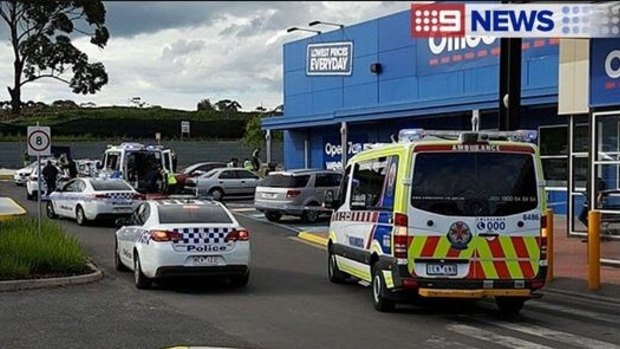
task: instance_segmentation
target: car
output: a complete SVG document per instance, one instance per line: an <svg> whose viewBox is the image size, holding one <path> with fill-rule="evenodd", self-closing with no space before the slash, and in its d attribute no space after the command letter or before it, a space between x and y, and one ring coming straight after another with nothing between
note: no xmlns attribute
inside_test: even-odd
<svg viewBox="0 0 620 349"><path fill-rule="evenodd" d="M144 200L144 196L139 193L126 182L120 179L101 179L84 177L72 179L48 196L49 200L46 204L46 211L49 218L54 219L60 216L75 219L78 225L85 225L97 220L107 220L130 215L140 202Z"/></svg>
<svg viewBox="0 0 620 349"><path fill-rule="evenodd" d="M38 166L38 162L34 162L29 165L25 167L15 171L14 176L13 174L14 182L17 186L24 186L28 180L28 178L32 172L34 168Z"/></svg>
<svg viewBox="0 0 620 349"><path fill-rule="evenodd" d="M184 192L188 194L194 194L198 196L210 196L217 200L221 200L225 197L254 197L255 189L261 177L246 169L242 168L218 168L210 171L195 178L187 178L184 188Z"/></svg>
<svg viewBox="0 0 620 349"><path fill-rule="evenodd" d="M305 221L311 223L317 221L323 212L331 212L322 210L325 189L337 192L342 178L342 174L329 170L320 170L304 169L302 170L272 172L259 182L255 192L254 207L259 211L263 212L268 220L276 222L284 215L291 215L300 217Z"/></svg>
<svg viewBox="0 0 620 349"><path fill-rule="evenodd" d="M26 192L27 190L26 198L29 200L33 200L37 198L38 194L38 167L34 166L33 170L27 180L26 185ZM56 167L58 171L59 175L57 178L56 185L57 188L61 187L65 182L69 180L70 176L67 170L57 166L57 162L52 162ZM41 188L42 192L47 193L47 185L44 179L45 178L41 178ZM42 166L40 171L43 171L44 166Z"/></svg>
<svg viewBox="0 0 620 349"><path fill-rule="evenodd" d="M222 203L211 200L189 199L177 200L171 196L167 199L146 201L139 205L129 218L117 220L117 224L121 228L115 232L114 260L116 269L120 271L133 270L135 287L142 289L151 287L154 281L172 277L193 276L199 277L216 276L229 278L233 286L240 288L248 284L250 273L250 236L248 231L239 224L232 214Z"/></svg>
<svg viewBox="0 0 620 349"><path fill-rule="evenodd" d="M331 282L341 283L352 277L371 284L371 298L374 308L380 311L391 311L397 303L412 297L481 299L494 297L501 313L518 314L526 301L538 296L537 291L544 287L547 269L546 196L539 150L534 143L537 137L535 130L501 131L438 131L418 129L400 130L398 143L378 144L353 156L346 165L345 174L338 197L326 191L326 206L335 209L330 222L327 249L327 277Z"/></svg>
<svg viewBox="0 0 620 349"><path fill-rule="evenodd" d="M223 162L204 162L191 165L180 171L180 172L174 175L177 181L177 185L182 188L185 184L185 182L188 178L192 178L208 172L213 169L219 168L223 168L227 167L227 164Z"/></svg>

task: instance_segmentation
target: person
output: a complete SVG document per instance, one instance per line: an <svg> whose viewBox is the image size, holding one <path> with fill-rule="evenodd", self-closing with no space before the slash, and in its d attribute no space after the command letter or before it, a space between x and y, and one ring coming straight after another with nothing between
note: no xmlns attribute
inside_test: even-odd
<svg viewBox="0 0 620 349"><path fill-rule="evenodd" d="M172 173L165 171L164 176L165 174L166 182L166 186L167 190L166 190L168 194L175 194L177 191L177 181L174 173Z"/></svg>
<svg viewBox="0 0 620 349"><path fill-rule="evenodd" d="M252 171L254 168L251 161L247 158L245 158L243 162L243 167L247 170Z"/></svg>
<svg viewBox="0 0 620 349"><path fill-rule="evenodd" d="M59 172L55 165L54 166L50 160L48 160L46 166L43 168L42 173L44 179L46 183L47 189L47 194L45 195L50 195L52 192L56 190L56 183Z"/></svg>
<svg viewBox="0 0 620 349"><path fill-rule="evenodd" d="M172 172L176 174L178 161L177 154L173 152L172 152Z"/></svg>
<svg viewBox="0 0 620 349"><path fill-rule="evenodd" d="M587 229L588 225L588 213L590 210L591 206L589 202L590 181L588 177L586 185L586 190L585 194L586 194L585 200L581 211L578 217L579 221L580 221L584 224ZM597 206L601 206L603 195L602 191L605 190L606 183L600 176L597 179L596 189L595 187L597 193L596 198L597 202Z"/></svg>
<svg viewBox="0 0 620 349"><path fill-rule="evenodd" d="M73 179L77 177L78 173L77 166L74 160L69 156L66 157L66 161L65 168L68 170L69 176L72 180Z"/></svg>
<svg viewBox="0 0 620 349"><path fill-rule="evenodd" d="M227 167L231 168L235 168L238 167L238 161L240 161L236 158L231 158L231 160L227 165Z"/></svg>
<svg viewBox="0 0 620 349"><path fill-rule="evenodd" d="M271 172L275 171L276 169L276 163L274 162L270 162L268 165L268 167L266 171L265 170L265 175L267 175Z"/></svg>
<svg viewBox="0 0 620 349"><path fill-rule="evenodd" d="M256 148L253 153L252 156L252 162L253 170L255 171L259 171L260 169L260 148Z"/></svg>

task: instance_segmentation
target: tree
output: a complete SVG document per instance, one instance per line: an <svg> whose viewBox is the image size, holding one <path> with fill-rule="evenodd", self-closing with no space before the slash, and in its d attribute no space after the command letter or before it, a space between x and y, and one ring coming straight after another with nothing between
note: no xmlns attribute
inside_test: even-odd
<svg viewBox="0 0 620 349"><path fill-rule="evenodd" d="M205 110L209 111L210 110L214 110L214 107L211 102L210 99L207 98L202 100L197 104L197 109L198 111Z"/></svg>
<svg viewBox="0 0 620 349"><path fill-rule="evenodd" d="M215 106L218 111L237 112L238 110L242 108L242 106L236 101L234 101L229 99L225 99L219 101L215 103Z"/></svg>
<svg viewBox="0 0 620 349"><path fill-rule="evenodd" d="M258 105L255 109L255 111L260 112L258 113L263 113L267 111L267 109L261 105L259 107Z"/></svg>
<svg viewBox="0 0 620 349"><path fill-rule="evenodd" d="M100 90L109 80L102 62L90 63L87 55L73 45L69 36L76 33L90 37L90 43L104 49L110 35L105 24L105 8L101 0L8 0L0 2L0 17L8 26L13 55L14 82L8 89L11 99L12 113L20 114L21 90L24 85L42 78L51 78L67 84L74 93L93 94ZM72 75L68 80L65 75L70 68Z"/></svg>
<svg viewBox="0 0 620 349"><path fill-rule="evenodd" d="M265 132L261 130L261 123L262 117L259 113L250 118L246 125L244 135L242 140L244 144L254 148L260 147L265 144ZM272 131L272 140L280 141L284 138L281 131Z"/></svg>

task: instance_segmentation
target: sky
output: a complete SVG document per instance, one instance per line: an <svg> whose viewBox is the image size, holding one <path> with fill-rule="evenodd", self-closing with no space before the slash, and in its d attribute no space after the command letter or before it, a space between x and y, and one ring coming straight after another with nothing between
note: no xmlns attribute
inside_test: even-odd
<svg viewBox="0 0 620 349"><path fill-rule="evenodd" d="M286 33L286 28L293 26L306 26L310 21L319 20L351 25L411 8L409 2L331 2L298 2L292 1L270 2L198 2L105 1L106 21L111 37L103 50L89 43L85 37L74 37L73 44L88 54L90 60L103 62L109 75L109 83L94 95L77 95L61 82L49 79L42 79L24 86L22 100L42 101L48 104L59 99L71 99L79 103L92 102L98 105L130 105L132 97L139 97L148 104L177 109L194 110L201 99L208 98L213 102L223 99L237 100L244 110L252 110L261 105L269 110L283 103L282 88L282 44L315 34L304 32ZM13 79L13 57L6 28L0 28L0 82L5 83L0 90L0 100L10 100L6 87ZM322 26L323 31L333 30L327 26Z"/></svg>

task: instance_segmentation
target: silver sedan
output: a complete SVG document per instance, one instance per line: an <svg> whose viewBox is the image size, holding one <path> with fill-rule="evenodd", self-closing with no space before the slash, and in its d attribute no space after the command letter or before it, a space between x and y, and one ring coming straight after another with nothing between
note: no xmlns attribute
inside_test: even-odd
<svg viewBox="0 0 620 349"><path fill-rule="evenodd" d="M207 195L211 196L216 200L221 200L224 196L229 197L254 197L255 189L260 179L260 177L250 171L243 168L218 168L210 171L198 177L192 178L188 178L185 183L184 192L191 194L195 194L200 196Z"/></svg>

